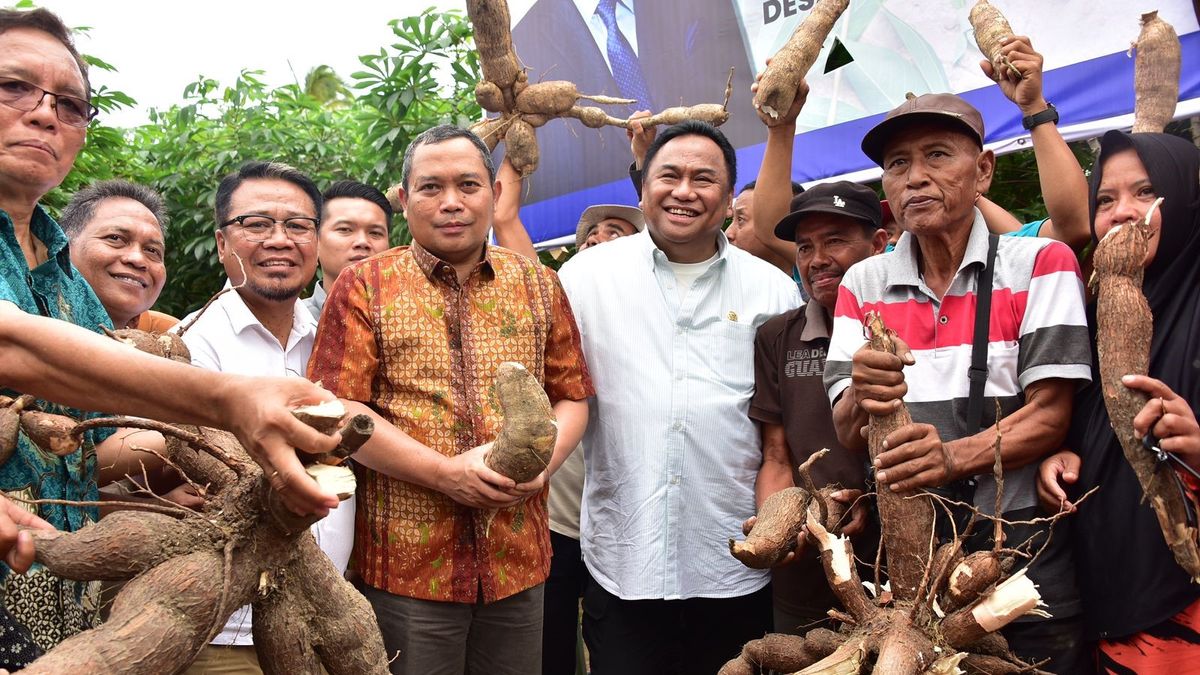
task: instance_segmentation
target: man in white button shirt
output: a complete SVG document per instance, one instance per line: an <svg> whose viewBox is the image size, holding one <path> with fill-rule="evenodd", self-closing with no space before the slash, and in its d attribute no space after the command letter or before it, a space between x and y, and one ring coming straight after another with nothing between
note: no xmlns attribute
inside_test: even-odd
<svg viewBox="0 0 1200 675"><path fill-rule="evenodd" d="M559 273L576 314L597 394L591 402L581 536L584 559L594 580L584 595L584 630L594 675L657 673L713 673L746 642L771 630L769 572L746 568L728 553L728 539L741 536L741 522L755 512L755 478L763 457L758 432L747 414L754 387L753 346L756 329L770 317L801 305L795 282L771 265L729 245L721 231L736 178L736 155L723 134L705 123L689 122L662 131L647 151L641 204L648 230L577 255Z"/></svg>
<svg viewBox="0 0 1200 675"><path fill-rule="evenodd" d="M315 275L317 263L317 232L322 202L321 193L307 176L285 164L270 162L249 162L222 180L216 195L217 250L233 289L224 293L190 326L191 315L179 324L186 327L181 336L191 352L193 364L202 368L245 375L304 376L313 345L318 321L297 298ZM248 606L235 611L218 637L202 652L187 673L191 675L213 675L220 673L260 675L251 632L251 612ZM342 502L312 528L318 543L341 573L346 569L353 541L355 503L353 498Z"/></svg>

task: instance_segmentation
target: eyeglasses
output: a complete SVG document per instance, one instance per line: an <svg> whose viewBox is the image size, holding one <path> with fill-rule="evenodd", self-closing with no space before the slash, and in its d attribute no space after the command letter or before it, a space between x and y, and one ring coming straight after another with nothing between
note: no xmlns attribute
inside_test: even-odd
<svg viewBox="0 0 1200 675"><path fill-rule="evenodd" d="M286 237L296 243L308 243L312 240L319 224L318 219L306 217L292 217L281 220L277 220L267 216L259 215L241 215L222 223L221 228L236 223L239 227L248 241L259 243L267 241L274 233L276 224L281 224Z"/></svg>
<svg viewBox="0 0 1200 675"><path fill-rule="evenodd" d="M66 125L83 128L88 126L89 121L97 115L98 109L85 100L77 97L52 92L25 81L12 78L0 77L0 103L23 112L30 112L38 108L46 95L54 96L52 105L59 121Z"/></svg>

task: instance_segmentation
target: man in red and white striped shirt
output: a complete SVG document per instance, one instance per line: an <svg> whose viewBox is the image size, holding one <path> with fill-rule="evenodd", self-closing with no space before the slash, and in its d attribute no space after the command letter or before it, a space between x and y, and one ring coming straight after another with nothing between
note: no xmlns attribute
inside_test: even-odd
<svg viewBox="0 0 1200 675"><path fill-rule="evenodd" d="M975 506L985 513L994 511L995 485L991 475L997 433L993 400L1000 400L1005 488L1002 515L1010 521L1031 519L1036 509L1035 462L1058 449L1064 438L1076 385L1090 379L1090 352L1080 271L1071 249L1056 240L1001 237L995 259L982 425L971 429L966 419L977 285L988 255L988 231L974 200L990 187L995 162L993 152L983 150L983 121L978 111L956 95L931 94L909 99L864 136L863 151L884 168L883 187L891 207L905 229L893 253L864 260L845 273L839 293L825 377L840 441L848 448L866 449L860 432L870 413L887 414L903 399L915 421L890 435L875 467L879 488L901 492L973 482ZM1039 584L1052 619L1017 621L1004 630L1015 653L1030 660L1053 659L1046 668L1054 672L1083 672L1080 613L1068 551L1051 543L1028 573ZM875 310L908 346L897 356L864 350L864 315ZM1018 545L1038 531L1006 530L1011 545Z"/></svg>

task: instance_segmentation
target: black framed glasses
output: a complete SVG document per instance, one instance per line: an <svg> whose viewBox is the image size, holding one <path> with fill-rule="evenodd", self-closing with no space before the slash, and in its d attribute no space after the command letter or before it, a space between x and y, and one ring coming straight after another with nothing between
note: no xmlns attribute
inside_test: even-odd
<svg viewBox="0 0 1200 675"><path fill-rule="evenodd" d="M319 224L318 219L307 217L294 217L278 220L265 215L249 214L237 216L221 224L221 227L237 224L245 237L248 241L259 243L266 241L274 234L276 224L281 224L286 237L296 243L307 243L313 240Z"/></svg>
<svg viewBox="0 0 1200 675"><path fill-rule="evenodd" d="M0 103L23 112L34 111L48 94L53 97L52 106L59 121L66 125L83 128L97 115L98 109L82 98L49 91L28 82L16 78L0 77Z"/></svg>

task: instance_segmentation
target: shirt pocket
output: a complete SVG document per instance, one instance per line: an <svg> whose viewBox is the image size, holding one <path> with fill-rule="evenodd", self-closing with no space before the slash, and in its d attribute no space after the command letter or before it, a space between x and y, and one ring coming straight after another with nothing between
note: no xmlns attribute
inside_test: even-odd
<svg viewBox="0 0 1200 675"><path fill-rule="evenodd" d="M709 366L707 370L713 378L715 383L736 392L748 395L754 392L754 380L753 363L756 328L752 325L739 323L723 319L705 328L703 342L705 353L704 360Z"/></svg>

